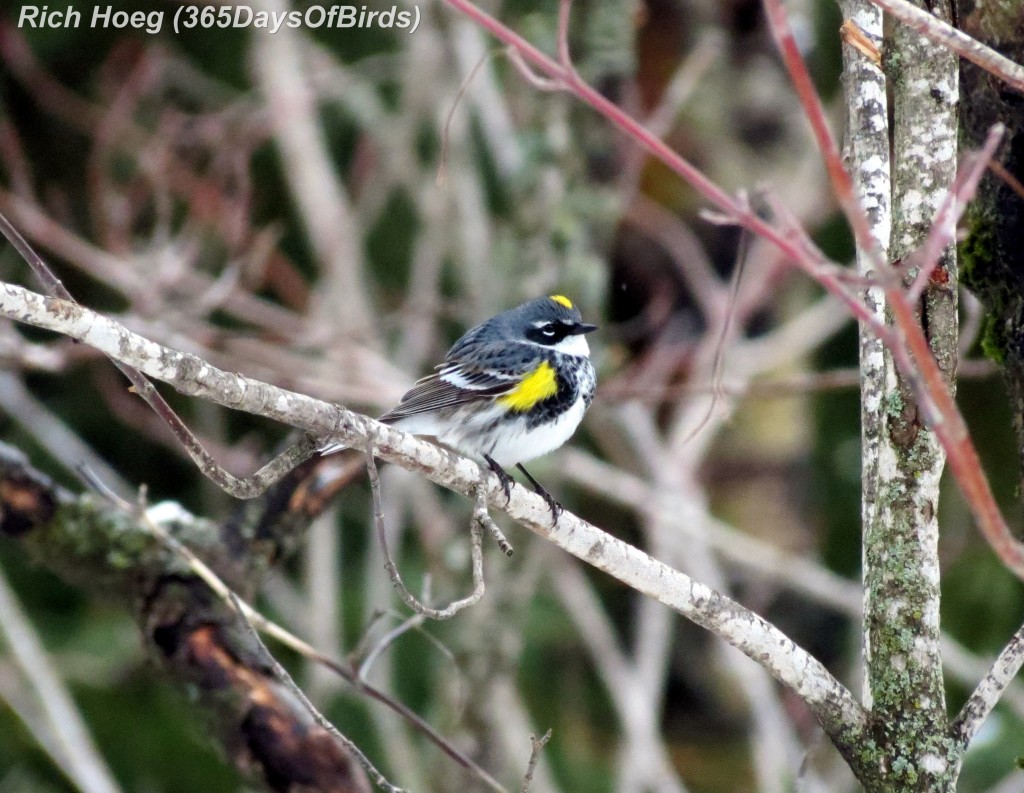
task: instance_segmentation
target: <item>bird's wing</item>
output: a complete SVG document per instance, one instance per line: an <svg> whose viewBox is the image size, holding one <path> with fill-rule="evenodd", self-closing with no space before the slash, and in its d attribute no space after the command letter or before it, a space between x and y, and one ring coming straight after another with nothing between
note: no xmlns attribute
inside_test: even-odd
<svg viewBox="0 0 1024 793"><path fill-rule="evenodd" d="M392 422L402 418L446 408L450 408L484 399L494 398L513 391L519 383L521 375L514 371L504 371L461 360L449 360L438 367L438 371L421 379L403 396L398 405L379 418L383 422Z"/></svg>

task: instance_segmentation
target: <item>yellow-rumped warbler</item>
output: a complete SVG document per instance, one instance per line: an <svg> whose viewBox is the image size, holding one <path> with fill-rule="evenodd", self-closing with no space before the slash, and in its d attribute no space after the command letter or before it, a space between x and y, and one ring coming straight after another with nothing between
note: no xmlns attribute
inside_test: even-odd
<svg viewBox="0 0 1024 793"><path fill-rule="evenodd" d="M467 331L450 349L434 374L422 378L379 420L409 433L435 437L440 443L489 466L498 476L508 499L512 481L504 466L516 465L548 503L555 518L561 507L521 464L560 447L575 431L594 396L596 380L585 335L597 327L583 322L580 311L563 295L552 295L525 303L495 316ZM326 455L347 447L340 444L327 444L320 451Z"/></svg>

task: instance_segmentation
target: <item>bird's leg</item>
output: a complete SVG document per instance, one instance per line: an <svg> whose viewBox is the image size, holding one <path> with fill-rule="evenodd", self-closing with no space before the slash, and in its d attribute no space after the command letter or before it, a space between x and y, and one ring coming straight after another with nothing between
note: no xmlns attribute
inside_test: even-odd
<svg viewBox="0 0 1024 793"><path fill-rule="evenodd" d="M511 489L514 482L511 476L491 457L485 454L483 456L491 471L495 473L498 478L506 498L506 507L510 501Z"/></svg>
<svg viewBox="0 0 1024 793"><path fill-rule="evenodd" d="M544 499L550 508L552 516L552 526L556 523L563 509L562 505L528 472L522 464L518 463L515 466L520 470L530 483L534 489L534 491Z"/></svg>

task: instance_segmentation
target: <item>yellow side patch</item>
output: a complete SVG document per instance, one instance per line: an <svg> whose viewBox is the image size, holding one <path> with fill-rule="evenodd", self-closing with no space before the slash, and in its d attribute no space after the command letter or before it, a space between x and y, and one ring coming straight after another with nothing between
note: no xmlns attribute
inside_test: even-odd
<svg viewBox="0 0 1024 793"><path fill-rule="evenodd" d="M529 410L539 402L556 394L558 389L557 377L554 369L546 362L542 362L530 375L526 376L512 392L499 398L498 403L514 412L524 412Z"/></svg>
<svg viewBox="0 0 1024 793"><path fill-rule="evenodd" d="M573 303L566 297L562 295L550 295L548 298L568 309L573 309Z"/></svg>

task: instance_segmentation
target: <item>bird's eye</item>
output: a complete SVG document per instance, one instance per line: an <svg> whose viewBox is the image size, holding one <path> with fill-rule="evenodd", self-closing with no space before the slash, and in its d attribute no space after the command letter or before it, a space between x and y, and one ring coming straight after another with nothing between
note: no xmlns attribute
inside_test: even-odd
<svg viewBox="0 0 1024 793"><path fill-rule="evenodd" d="M553 338L556 334L556 330L554 324L549 323L541 327L540 331L543 336L547 338Z"/></svg>

